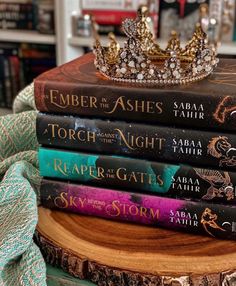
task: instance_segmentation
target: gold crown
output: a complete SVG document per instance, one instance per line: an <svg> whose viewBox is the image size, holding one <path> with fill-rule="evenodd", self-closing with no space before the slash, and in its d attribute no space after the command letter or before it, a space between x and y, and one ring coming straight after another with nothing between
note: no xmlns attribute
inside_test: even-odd
<svg viewBox="0 0 236 286"><path fill-rule="evenodd" d="M124 32L128 38L123 47L121 48L114 35L109 33L109 45L103 48L97 35L94 48L95 60L95 67L106 77L113 80L127 82L148 83L160 85L168 85L183 84L203 79L211 73L218 62L214 47L208 46L207 36L203 31L199 24L196 25L196 29L191 40L186 45L184 48L181 47L179 38L176 32L173 32L168 42L166 49L161 49L159 45L155 41L148 24L147 20L149 12L147 6L141 6L138 10L136 19L126 19L122 24Z"/></svg>

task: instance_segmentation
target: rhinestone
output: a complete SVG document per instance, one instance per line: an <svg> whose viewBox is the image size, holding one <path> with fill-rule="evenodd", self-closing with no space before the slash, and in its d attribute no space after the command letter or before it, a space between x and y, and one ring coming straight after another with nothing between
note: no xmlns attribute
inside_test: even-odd
<svg viewBox="0 0 236 286"><path fill-rule="evenodd" d="M128 64L129 67L135 67L135 65L134 61L130 61Z"/></svg>
<svg viewBox="0 0 236 286"><path fill-rule="evenodd" d="M101 72L106 72L107 70L106 66L102 66L101 70L103 71Z"/></svg>
<svg viewBox="0 0 236 286"><path fill-rule="evenodd" d="M137 79L140 80L142 80L144 78L143 73L142 75L141 73L137 75Z"/></svg>
<svg viewBox="0 0 236 286"><path fill-rule="evenodd" d="M146 64L145 63L141 63L141 67L144 68L146 67Z"/></svg>
<svg viewBox="0 0 236 286"><path fill-rule="evenodd" d="M163 73L163 77L162 75L163 79L167 79L168 75L165 73L164 75Z"/></svg>
<svg viewBox="0 0 236 286"><path fill-rule="evenodd" d="M173 74L176 78L180 78L180 75L178 71L176 69L173 73Z"/></svg>
<svg viewBox="0 0 236 286"><path fill-rule="evenodd" d="M174 64L176 63L171 63L170 66L171 69L174 69L176 65Z"/></svg>
<svg viewBox="0 0 236 286"><path fill-rule="evenodd" d="M211 66L206 66L205 69L207 72L211 71Z"/></svg>
<svg viewBox="0 0 236 286"><path fill-rule="evenodd" d="M197 70L200 71L202 71L203 68L200 64L198 67L197 65Z"/></svg>
<svg viewBox="0 0 236 286"><path fill-rule="evenodd" d="M195 75L198 71L196 67L194 69L193 67L193 72Z"/></svg>
<svg viewBox="0 0 236 286"><path fill-rule="evenodd" d="M123 58L123 60L126 56L127 55L126 52L122 52L121 54L121 58Z"/></svg>
<svg viewBox="0 0 236 286"><path fill-rule="evenodd" d="M154 69L150 69L149 72L150 75L153 75L154 73Z"/></svg>
<svg viewBox="0 0 236 286"><path fill-rule="evenodd" d="M203 59L206 61L210 61L211 59L211 57L209 56L207 56Z"/></svg>
<svg viewBox="0 0 236 286"><path fill-rule="evenodd" d="M120 70L121 73L124 74L126 73L127 69L124 67L123 66Z"/></svg>

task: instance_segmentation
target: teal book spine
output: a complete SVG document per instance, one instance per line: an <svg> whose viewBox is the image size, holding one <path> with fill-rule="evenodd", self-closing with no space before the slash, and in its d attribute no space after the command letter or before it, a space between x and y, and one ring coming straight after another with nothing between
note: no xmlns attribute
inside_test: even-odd
<svg viewBox="0 0 236 286"><path fill-rule="evenodd" d="M103 186L108 186L120 189L136 190L142 192L149 192L164 196L184 198L193 198L211 201L235 204L236 200L235 196L236 190L236 173L226 171L209 169L197 168L185 165L176 165L118 156L100 155L46 148L41 147L39 150L39 164L41 176L51 178L80 182L88 185Z"/></svg>

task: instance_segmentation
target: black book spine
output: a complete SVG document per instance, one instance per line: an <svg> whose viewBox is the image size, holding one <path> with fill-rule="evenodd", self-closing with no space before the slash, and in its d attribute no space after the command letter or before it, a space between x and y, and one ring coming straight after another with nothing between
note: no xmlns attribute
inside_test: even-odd
<svg viewBox="0 0 236 286"><path fill-rule="evenodd" d="M224 203L236 204L236 173L218 170L196 168L185 165L176 165L151 161L123 157L121 156L112 156L61 150L49 148L39 148L39 167L41 176L51 178L76 181L90 185L109 187L142 192L149 192L166 197L188 198L192 198Z"/></svg>
<svg viewBox="0 0 236 286"><path fill-rule="evenodd" d="M39 113L37 119L37 135L39 143L46 146L51 146L68 149L94 152L102 154L127 155L127 156L147 159L155 161L163 161L183 163L199 166L203 166L233 170L236 170L236 134L228 134L220 132L213 132L184 129L142 124L136 123L128 123L121 121L113 121L97 119L92 119L69 116L63 116Z"/></svg>

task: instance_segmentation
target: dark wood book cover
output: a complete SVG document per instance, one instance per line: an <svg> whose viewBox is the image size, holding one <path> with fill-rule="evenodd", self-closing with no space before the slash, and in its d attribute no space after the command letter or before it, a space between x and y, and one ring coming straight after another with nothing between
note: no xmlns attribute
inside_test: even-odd
<svg viewBox="0 0 236 286"><path fill-rule="evenodd" d="M36 106L40 111L67 114L71 114L84 115L90 117L110 118L124 120L166 124L169 125L186 126L205 129L218 129L236 131L236 60L230 59L221 59L219 64L212 75L202 81L186 85L161 87L135 84L120 83L105 79L97 72L93 63L94 58L91 53L83 56L73 61L51 70L41 75L35 79L35 96Z"/></svg>

